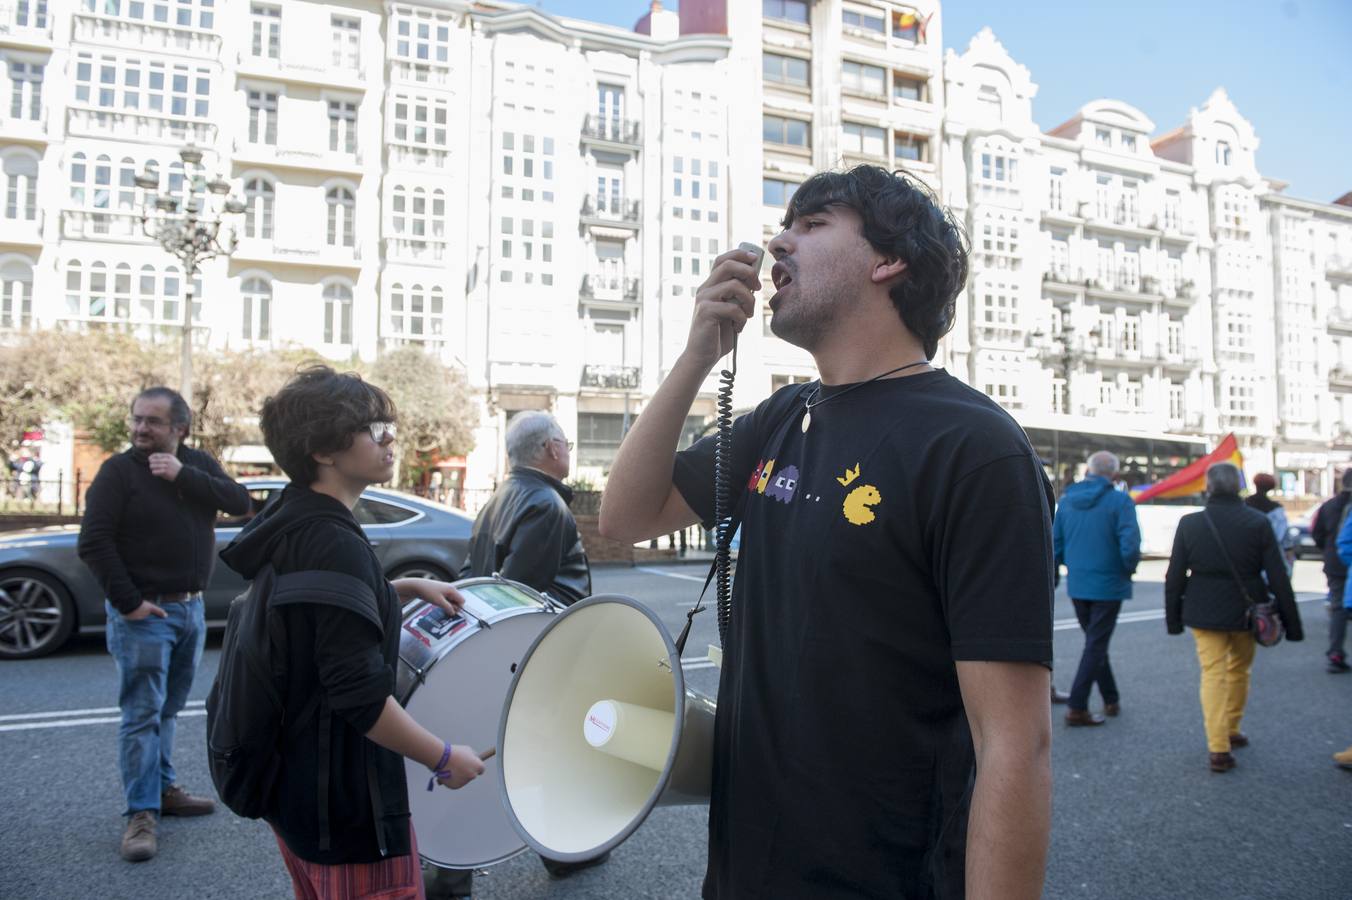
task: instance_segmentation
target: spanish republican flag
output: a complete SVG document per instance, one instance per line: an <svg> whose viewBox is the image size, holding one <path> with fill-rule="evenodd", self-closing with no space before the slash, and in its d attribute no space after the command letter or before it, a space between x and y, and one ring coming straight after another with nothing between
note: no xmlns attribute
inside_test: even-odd
<svg viewBox="0 0 1352 900"><path fill-rule="evenodd" d="M1206 470L1216 463L1228 462L1240 467L1242 472L1243 458L1238 448L1235 436L1231 433L1225 437L1213 451L1166 479L1134 490L1131 495L1135 502L1141 503L1151 499L1184 497L1204 493L1206 488Z"/></svg>

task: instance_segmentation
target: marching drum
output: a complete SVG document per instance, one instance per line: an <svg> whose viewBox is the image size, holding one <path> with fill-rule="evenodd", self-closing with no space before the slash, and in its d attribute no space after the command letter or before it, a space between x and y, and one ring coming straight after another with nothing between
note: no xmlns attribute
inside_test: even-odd
<svg viewBox="0 0 1352 900"><path fill-rule="evenodd" d="M395 697L426 729L452 743L468 745L480 754L495 744L504 703L519 661L562 606L521 584L496 577L465 579L454 583L466 601L460 614L452 616L433 604L418 601L404 609ZM429 774L422 765L406 759L411 813L421 857L443 868L467 869L499 863L524 850L527 844L512 827L502 803L502 769L495 760L489 759L484 774L458 790L424 790Z"/></svg>

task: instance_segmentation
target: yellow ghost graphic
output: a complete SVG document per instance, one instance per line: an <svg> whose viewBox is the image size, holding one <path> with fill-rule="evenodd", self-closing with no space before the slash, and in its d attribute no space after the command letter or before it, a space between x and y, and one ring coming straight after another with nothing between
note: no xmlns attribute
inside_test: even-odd
<svg viewBox="0 0 1352 900"><path fill-rule="evenodd" d="M756 488L757 493L763 494L770 481L771 475L776 461L772 459L766 462L759 482Z"/></svg>
<svg viewBox="0 0 1352 900"><path fill-rule="evenodd" d="M880 504L882 500L880 493L874 485L865 484L857 487L848 494L843 505L843 512L849 523L860 526L873 522L876 517L871 507Z"/></svg>

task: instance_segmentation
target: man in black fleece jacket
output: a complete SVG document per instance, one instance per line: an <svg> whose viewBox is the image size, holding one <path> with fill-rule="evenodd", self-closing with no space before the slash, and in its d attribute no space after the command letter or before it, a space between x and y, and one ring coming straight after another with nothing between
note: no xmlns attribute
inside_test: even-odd
<svg viewBox="0 0 1352 900"><path fill-rule="evenodd" d="M150 859L157 851L156 827L158 815L200 815L214 811L213 800L190 796L177 784L171 759L177 715L186 701L201 657L206 633L201 592L208 585L214 561L214 523L218 509L237 515L247 513L251 502L245 488L229 478L209 454L182 445L190 427L190 409L177 391L155 386L135 397L131 409L132 448L105 461L88 490L77 552L103 587L107 601L107 647L118 663L120 712L119 753L128 820L120 851L129 862Z"/></svg>
<svg viewBox="0 0 1352 900"><path fill-rule="evenodd" d="M315 571L343 574L352 586L350 607L307 602L278 607L272 639L287 667L283 697L284 720L291 723L279 747L281 766L265 817L274 830L297 895L342 898L373 895L407 897L420 895L421 871L410 820L404 756L424 764L440 784L456 789L483 772L484 764L470 747L450 744L418 725L394 698L402 604L417 597L454 614L464 601L452 585L416 577L389 582L351 511L366 487L389 480L394 470L395 408L386 393L355 376L317 365L305 368L265 403L259 420L268 449L292 481L276 502L249 524L221 555L224 562L249 579L269 563L278 575Z"/></svg>

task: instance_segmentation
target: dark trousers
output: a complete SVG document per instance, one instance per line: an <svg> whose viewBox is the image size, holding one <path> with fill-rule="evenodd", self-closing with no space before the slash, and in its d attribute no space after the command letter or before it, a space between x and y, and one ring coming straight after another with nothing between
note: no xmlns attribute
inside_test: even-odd
<svg viewBox="0 0 1352 900"><path fill-rule="evenodd" d="M1344 593L1347 577L1328 576L1329 646L1326 654L1331 657L1345 658L1345 641L1349 611L1344 606Z"/></svg>
<svg viewBox="0 0 1352 900"><path fill-rule="evenodd" d="M1085 637L1085 644L1070 693L1068 709L1086 711L1092 686L1097 683L1105 704L1118 703L1120 698L1109 662L1109 643L1123 601L1072 599L1078 620Z"/></svg>

